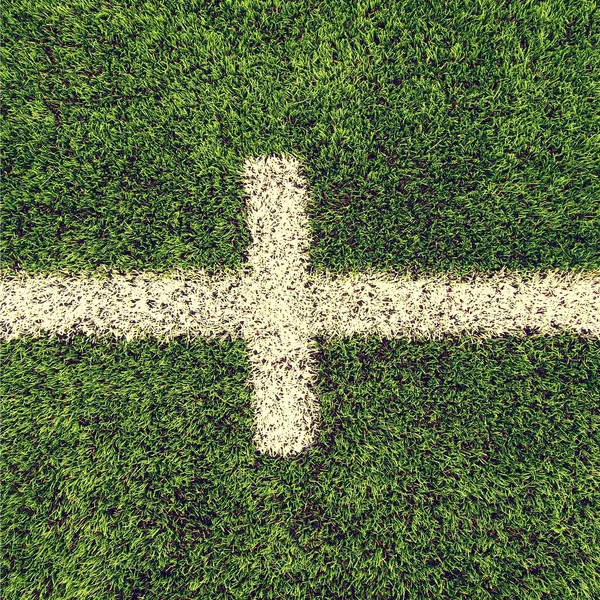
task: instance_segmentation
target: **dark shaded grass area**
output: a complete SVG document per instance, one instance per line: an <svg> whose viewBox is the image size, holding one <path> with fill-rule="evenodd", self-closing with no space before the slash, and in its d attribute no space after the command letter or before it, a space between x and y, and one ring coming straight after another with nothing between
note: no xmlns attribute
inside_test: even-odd
<svg viewBox="0 0 600 600"><path fill-rule="evenodd" d="M176 341L168 345L152 341L24 340L1 345L3 445L2 573L4 598L16 598L179 598L595 598L600 592L600 343L568 336L495 339L480 343L468 339L419 342L367 340L320 342L320 390L323 422L318 444L297 458L285 460L257 455L251 442L252 413L245 349L242 343Z"/></svg>
<svg viewBox="0 0 600 600"><path fill-rule="evenodd" d="M587 270L600 268L600 198L598 127L600 56L600 15L595 2L530 1L434 2L265 1L113 2L12 0L2 13L2 166L3 230L0 267L39 272L94 269L102 265L124 269L239 268L248 239L239 173L245 157L290 152L302 160L312 191L313 261L316 267L343 272L368 268L417 272L446 271L462 274L473 270L569 268Z"/></svg>

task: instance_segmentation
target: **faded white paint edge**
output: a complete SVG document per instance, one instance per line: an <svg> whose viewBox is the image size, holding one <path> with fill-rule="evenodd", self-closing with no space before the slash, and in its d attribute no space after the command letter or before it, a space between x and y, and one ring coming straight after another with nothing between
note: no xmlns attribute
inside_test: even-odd
<svg viewBox="0 0 600 600"><path fill-rule="evenodd" d="M477 338L524 334L526 327L545 335L569 332L585 337L600 338L600 273L555 272L520 274L503 271L459 279L442 276L419 279L376 273L334 275L329 273L311 274L308 256L310 231L305 209L309 193L296 158L285 156L248 159L242 174L248 199L248 223L251 235L247 266L239 273L208 276L202 271L180 272L168 276L149 273L118 274L105 271L106 277L66 275L34 276L22 273L0 274L0 341L46 334L83 335L132 339L152 337L168 340L181 336L229 339L243 337L248 345L254 398L256 447L266 455L295 455L315 441L320 408L314 392L316 373L314 336L337 337L377 335L382 337L437 338L447 335L467 335Z"/></svg>

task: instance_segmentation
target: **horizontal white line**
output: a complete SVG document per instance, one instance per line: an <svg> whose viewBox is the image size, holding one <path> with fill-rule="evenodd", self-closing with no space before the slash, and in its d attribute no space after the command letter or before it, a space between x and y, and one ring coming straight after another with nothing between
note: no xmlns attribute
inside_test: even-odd
<svg viewBox="0 0 600 600"><path fill-rule="evenodd" d="M481 339L506 335L522 336L528 328L544 336L568 332L584 337L600 337L600 272L577 273L565 271L531 272L524 275L503 271L474 274L467 280L442 275L414 280L397 276L380 274L359 274L339 277L330 275L323 277L315 287L316 309L313 315L312 333L327 336L377 335L382 337L435 338L451 335L466 335Z"/></svg>
<svg viewBox="0 0 600 600"><path fill-rule="evenodd" d="M506 272L473 275L470 281L443 276L418 279L382 274L319 274L307 278L308 332L310 336L339 337L376 335L381 337L438 338L447 335L467 335L482 338L524 334L526 328L548 336L568 331L583 337L600 337L600 274L550 271L522 275ZM106 277L14 274L0 276L0 341L52 333L69 337L75 334L132 339L151 337L169 340L179 336L229 339L242 337L244 325L253 319L248 303L256 299L257 288L255 280L249 276L227 274L208 276L201 271L180 272L175 276L141 273L125 275L106 271Z"/></svg>
<svg viewBox="0 0 600 600"><path fill-rule="evenodd" d="M126 275L106 271L105 276L78 275L56 275L34 276L24 273L5 275L0 279L0 340L10 340L24 336L38 337L48 333L71 337L75 334L132 339L152 337L168 340L184 335L193 338L198 336L224 338L241 336L240 313L237 309L239 278L228 275L208 277L201 271L179 272L174 276L161 276L151 273L133 273Z"/></svg>

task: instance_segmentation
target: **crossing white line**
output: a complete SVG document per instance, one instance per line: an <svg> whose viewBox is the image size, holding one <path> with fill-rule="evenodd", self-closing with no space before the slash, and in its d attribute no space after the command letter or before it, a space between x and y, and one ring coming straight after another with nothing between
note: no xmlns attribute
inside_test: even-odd
<svg viewBox="0 0 600 600"><path fill-rule="evenodd" d="M107 270L91 275L58 274L46 276L4 272L0 277L0 340L8 341L24 336L62 334L133 339L151 337L169 340L179 336L229 339L244 338L248 348L254 398L255 426L254 441L258 450L266 455L294 455L314 442L318 430L319 404L315 392L316 362L315 336L337 337L377 335L381 337L436 338L448 335L466 335L477 338L524 334L527 328L545 336L567 331L585 337L600 338L600 273L551 272L479 274L460 279L442 275L414 280L404 276L372 272L344 275L311 272L309 261L310 230L305 210L309 192L296 158L283 156L247 159L242 175L248 199L248 224L251 235L247 264L238 272L224 272L210 277L202 270L161 275L145 272L120 274Z"/></svg>

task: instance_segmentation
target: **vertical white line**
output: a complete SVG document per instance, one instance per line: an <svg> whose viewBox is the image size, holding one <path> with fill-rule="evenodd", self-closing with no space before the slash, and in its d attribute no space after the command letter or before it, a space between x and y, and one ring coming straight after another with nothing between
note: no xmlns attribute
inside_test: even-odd
<svg viewBox="0 0 600 600"><path fill-rule="evenodd" d="M314 308L307 286L309 278L309 223L305 213L307 185L299 173L299 163L293 158L285 156L246 160L244 176L248 203L248 224L252 240L248 252L248 269L243 297L245 301L244 336L248 346L254 397L255 423L255 444L262 453L284 456L300 452L315 440L319 413L319 402L313 390L316 376L315 344L311 339L311 318Z"/></svg>

